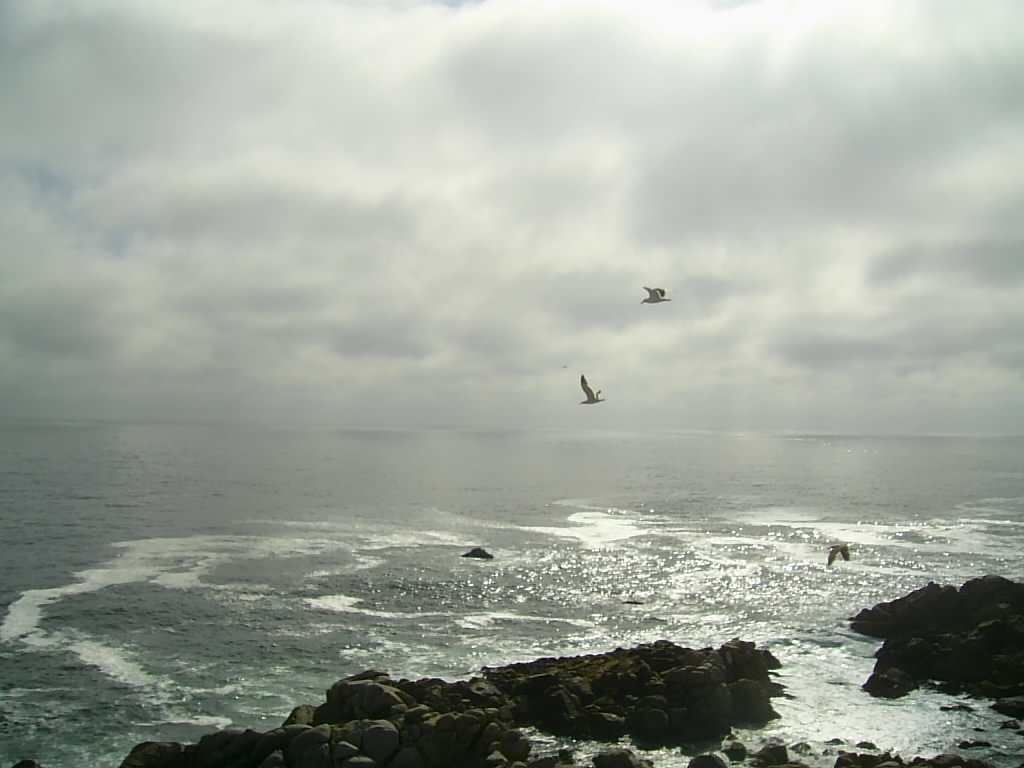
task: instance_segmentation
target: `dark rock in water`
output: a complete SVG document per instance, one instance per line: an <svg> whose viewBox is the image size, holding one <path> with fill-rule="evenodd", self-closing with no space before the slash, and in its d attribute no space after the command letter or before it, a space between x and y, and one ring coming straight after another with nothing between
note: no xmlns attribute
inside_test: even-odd
<svg viewBox="0 0 1024 768"><path fill-rule="evenodd" d="M643 759L637 756L632 750L620 748L600 752L592 757L594 768L650 768L652 764L649 760Z"/></svg>
<svg viewBox="0 0 1024 768"><path fill-rule="evenodd" d="M730 761L736 762L740 762L746 759L748 752L746 745L739 741L732 740L724 744L721 751L728 757Z"/></svg>
<svg viewBox="0 0 1024 768"><path fill-rule="evenodd" d="M493 559L494 556L481 547L475 547L462 555L460 557L485 559Z"/></svg>
<svg viewBox="0 0 1024 768"><path fill-rule="evenodd" d="M874 674L864 686L873 696L901 697L923 681L940 682L943 690L950 693L965 691L975 695L1002 698L1024 695L1024 585L998 576L986 576L965 582L960 588L931 583L901 598L863 610L850 620L855 631L886 640L877 653Z"/></svg>
<svg viewBox="0 0 1024 768"><path fill-rule="evenodd" d="M601 654L545 659L483 670L484 677L506 694L514 703L517 720L553 734L581 739L612 738L624 732L644 747L677 745L721 738L736 724L762 724L777 716L770 704L770 697L779 694L768 673L779 665L774 656L736 639L718 649L686 649L666 641Z"/></svg>
<svg viewBox="0 0 1024 768"><path fill-rule="evenodd" d="M1008 697L999 699L991 705L992 709L1002 714L1015 718L1020 718L1024 717L1024 695L1020 696Z"/></svg>
<svg viewBox="0 0 1024 768"><path fill-rule="evenodd" d="M781 744L767 744L752 755L753 759L758 765L765 766L777 766L789 763L789 757L787 747Z"/></svg>
<svg viewBox="0 0 1024 768"><path fill-rule="evenodd" d="M903 670L897 667L890 667L878 672L874 672L864 684L862 688L873 696L884 698L899 698L917 688L917 684L913 677Z"/></svg>
<svg viewBox="0 0 1024 768"><path fill-rule="evenodd" d="M144 742L136 745L122 762L119 768L171 768L180 764L184 751L183 745L173 742Z"/></svg>
<svg viewBox="0 0 1024 768"><path fill-rule="evenodd" d="M693 757L689 762L687 768L724 768L728 765L725 759L718 755L713 753L706 753Z"/></svg>

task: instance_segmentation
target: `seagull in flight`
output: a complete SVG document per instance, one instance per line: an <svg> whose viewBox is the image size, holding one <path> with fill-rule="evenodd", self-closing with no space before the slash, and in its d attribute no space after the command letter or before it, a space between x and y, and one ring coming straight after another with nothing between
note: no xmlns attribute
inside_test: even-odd
<svg viewBox="0 0 1024 768"><path fill-rule="evenodd" d="M594 404L605 401L601 396L601 390L599 390L595 393L587 382L585 375L581 375L580 383L587 399L579 403L582 404Z"/></svg>
<svg viewBox="0 0 1024 768"><path fill-rule="evenodd" d="M666 291L661 288L650 288L645 286L644 288L648 293L648 297L640 302L653 304L662 302L671 301L671 299L665 297Z"/></svg>
<svg viewBox="0 0 1024 768"><path fill-rule="evenodd" d="M849 549L847 544L838 544L830 547L828 557L827 565L831 566L836 559L841 556L844 561L850 561L850 556Z"/></svg>

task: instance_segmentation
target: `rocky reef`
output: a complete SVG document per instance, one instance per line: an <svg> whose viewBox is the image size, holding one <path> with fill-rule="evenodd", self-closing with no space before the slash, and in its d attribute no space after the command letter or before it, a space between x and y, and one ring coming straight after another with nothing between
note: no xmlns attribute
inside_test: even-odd
<svg viewBox="0 0 1024 768"><path fill-rule="evenodd" d="M874 671L863 687L873 696L892 698L903 696L926 681L952 693L962 692L996 699L993 709L1012 717L1024 716L1024 584L990 575L968 581L958 588L931 583L901 598L863 610L851 619L851 626L856 632L885 639L877 654Z"/></svg>
<svg viewBox="0 0 1024 768"><path fill-rule="evenodd" d="M571 754L534 756L532 742L521 729L529 725L558 735L610 742L629 736L637 746L650 747L720 739L736 724L760 725L777 716L769 699L782 691L769 675L780 663L767 651L757 649L753 643L733 640L716 649L693 650L664 641L602 654L547 659L484 669L481 676L464 681L394 679L384 672L369 670L337 681L327 690L324 703L298 705L280 727L264 732L231 728L206 735L195 744L148 742L135 746L120 768L501 768L508 766L550 768L573 765ZM592 757L596 768L639 768L647 763L630 750L619 746Z"/></svg>

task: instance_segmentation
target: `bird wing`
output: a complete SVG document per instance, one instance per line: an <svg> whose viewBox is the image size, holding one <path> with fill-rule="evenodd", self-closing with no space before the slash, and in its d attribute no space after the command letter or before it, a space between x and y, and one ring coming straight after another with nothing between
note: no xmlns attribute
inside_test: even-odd
<svg viewBox="0 0 1024 768"><path fill-rule="evenodd" d="M839 553L839 547L831 547L829 551L827 565L831 566L835 560Z"/></svg>
<svg viewBox="0 0 1024 768"><path fill-rule="evenodd" d="M850 555L849 550L847 545L843 545L839 550L839 552L845 561L850 561Z"/></svg>
<svg viewBox="0 0 1024 768"><path fill-rule="evenodd" d="M586 380L585 375L581 375L580 383L583 390L586 395L588 400L594 400L595 398L593 391Z"/></svg>
<svg viewBox="0 0 1024 768"><path fill-rule="evenodd" d="M648 293L650 298L654 298L658 297L658 293L660 289L645 287L644 288Z"/></svg>
<svg viewBox="0 0 1024 768"><path fill-rule="evenodd" d="M659 297L664 298L666 293L665 289L659 288L655 289L655 290L659 296Z"/></svg>

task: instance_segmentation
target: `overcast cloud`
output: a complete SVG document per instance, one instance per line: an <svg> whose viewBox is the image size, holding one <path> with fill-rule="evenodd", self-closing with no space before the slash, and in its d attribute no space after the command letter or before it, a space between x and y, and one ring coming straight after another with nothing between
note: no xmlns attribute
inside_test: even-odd
<svg viewBox="0 0 1024 768"><path fill-rule="evenodd" d="M892 0L485 0L473 3L347 0L181 0L36 0L0 3L0 417L307 421L333 425L644 428L922 432L1024 432L1024 9L1018 1ZM581 371L608 397L602 407L579 408ZM641 306L644 285L663 286L673 302Z"/></svg>

